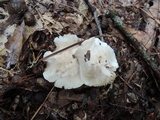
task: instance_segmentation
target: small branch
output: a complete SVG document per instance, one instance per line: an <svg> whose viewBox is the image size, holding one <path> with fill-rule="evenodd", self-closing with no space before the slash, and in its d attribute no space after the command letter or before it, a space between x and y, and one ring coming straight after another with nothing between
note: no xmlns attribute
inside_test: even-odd
<svg viewBox="0 0 160 120"><path fill-rule="evenodd" d="M45 103L47 99L48 99L52 92L54 88L54 85L50 90L42 104L41 104L34 114L30 120L34 120L34 119L43 106Z"/></svg>
<svg viewBox="0 0 160 120"><path fill-rule="evenodd" d="M21 71L14 71L13 69L9 70L2 67L0 67L0 70L4 71L8 73L12 76L14 76L14 74L17 74Z"/></svg>
<svg viewBox="0 0 160 120"><path fill-rule="evenodd" d="M80 41L71 45L57 51L52 53L52 54L49 55L39 60L42 61L43 61L52 56L64 51L75 46L80 44L84 41L86 40L81 40L83 41Z"/></svg>
<svg viewBox="0 0 160 120"><path fill-rule="evenodd" d="M160 24L160 20L159 20L149 13L144 10L145 9L140 8L140 10L141 10L145 13L151 18L154 20L156 21L154 22L158 22L156 23Z"/></svg>
<svg viewBox="0 0 160 120"><path fill-rule="evenodd" d="M106 15L110 18L111 18L114 23L116 28L123 34L127 41L128 40L135 48L136 51L137 49L138 53L139 51L143 59L151 69L160 81L160 71L157 64L152 59L148 54L143 48L140 44L133 36L132 34L126 31L124 25L123 27L123 23L122 21L114 12L107 10Z"/></svg>
<svg viewBox="0 0 160 120"><path fill-rule="evenodd" d="M132 110L142 112L146 112L146 111L139 109L129 107L120 105L118 104L109 103L110 105L123 108Z"/></svg>
<svg viewBox="0 0 160 120"><path fill-rule="evenodd" d="M98 19L98 14L95 7L94 7L90 4L88 0L84 0L88 6L90 10L94 16L95 21L100 35L102 35L102 31L100 23ZM102 37L101 36L101 41L105 42L104 41L104 38Z"/></svg>
<svg viewBox="0 0 160 120"><path fill-rule="evenodd" d="M132 92L140 98L146 101L150 101L148 102L152 103L150 100L144 97L140 94L137 92L139 91L137 91L131 86L120 76L119 75L120 80L122 80L128 87Z"/></svg>

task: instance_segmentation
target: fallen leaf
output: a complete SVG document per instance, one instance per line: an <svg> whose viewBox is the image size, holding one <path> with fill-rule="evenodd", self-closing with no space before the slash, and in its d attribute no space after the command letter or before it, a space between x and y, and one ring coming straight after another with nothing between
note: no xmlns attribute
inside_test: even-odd
<svg viewBox="0 0 160 120"><path fill-rule="evenodd" d="M82 13L86 16L88 12L88 6L86 4L84 0L80 0L79 2L78 9L80 12L81 13Z"/></svg>
<svg viewBox="0 0 160 120"><path fill-rule="evenodd" d="M142 8L142 14L143 18L146 22L147 23L145 28L144 33L142 30L139 34L139 35L142 39L142 41L141 41L145 47L147 49L151 48L154 44L155 43L156 31L155 32L157 25L156 20L157 20L159 12L158 12L160 9L160 2L159 0L155 0L154 2L153 0L153 4L149 9L147 5L145 5L144 10Z"/></svg>
<svg viewBox="0 0 160 120"><path fill-rule="evenodd" d="M16 28L16 25L14 24L12 25L10 27L10 25L7 27L2 35L0 35L0 56L5 56L6 54L7 48L6 50L5 44L8 40L9 37L12 36Z"/></svg>
<svg viewBox="0 0 160 120"><path fill-rule="evenodd" d="M22 22L22 24L16 28L16 29L13 34L13 35L6 44L6 48L9 50L7 58L7 64L11 65L15 64L18 60L22 47L23 38L24 26L24 22Z"/></svg>
<svg viewBox="0 0 160 120"><path fill-rule="evenodd" d="M5 9L4 11L4 9L0 7L0 12L4 17L4 19L0 19L0 23L5 23L6 21L9 17L8 11L7 13Z"/></svg>
<svg viewBox="0 0 160 120"><path fill-rule="evenodd" d="M150 39L149 34L143 31L136 30L131 28L126 28L128 32L130 32L136 39L145 49L149 49L151 47L152 43L151 38Z"/></svg>
<svg viewBox="0 0 160 120"><path fill-rule="evenodd" d="M137 0L120 0L118 1L122 3L122 6L126 7L131 6L136 3L137 3Z"/></svg>
<svg viewBox="0 0 160 120"><path fill-rule="evenodd" d="M61 90L63 91L60 91L58 95L58 99L57 104L59 108L61 108L67 105L73 101L82 102L84 96L83 92L82 94L75 94L74 92L66 90Z"/></svg>

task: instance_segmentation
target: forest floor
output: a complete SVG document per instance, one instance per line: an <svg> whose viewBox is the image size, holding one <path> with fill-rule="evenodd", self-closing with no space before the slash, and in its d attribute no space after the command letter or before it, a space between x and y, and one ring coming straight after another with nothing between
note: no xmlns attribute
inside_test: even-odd
<svg viewBox="0 0 160 120"><path fill-rule="evenodd" d="M160 71L160 0L73 0L4 0L0 0L0 97L0 120L84 120L160 120L160 80L155 72L155 71ZM97 37L102 39L114 49L119 66L116 72L116 78L113 84L99 87L91 87L83 85L82 87L67 90L63 88L58 88L54 87L54 83L50 83L44 79L43 74L46 67L46 62L42 61L43 55L46 51L54 51L56 47L54 43L54 38L68 33L77 35L80 38L87 39L91 37ZM126 31L131 34L145 52L150 56L150 60L154 62L157 66L156 70L153 70L151 66L145 60L140 53L140 51L128 40L120 29L117 29L115 22L111 17L106 15L108 10L113 12L120 18ZM97 20L101 24L97 25Z"/></svg>

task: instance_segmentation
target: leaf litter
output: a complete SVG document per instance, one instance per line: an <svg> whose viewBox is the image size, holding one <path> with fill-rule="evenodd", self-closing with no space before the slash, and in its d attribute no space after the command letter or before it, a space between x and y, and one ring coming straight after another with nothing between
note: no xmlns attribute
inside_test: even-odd
<svg viewBox="0 0 160 120"><path fill-rule="evenodd" d="M160 114L159 105L160 97L158 87L155 85L160 83L159 82L154 74L140 57L138 52L134 51L131 45L126 42L124 37L115 29L114 24L109 18L105 19L105 10L108 9L117 12L126 28L137 40L157 63L160 64L159 55L159 46L160 42L159 37L160 32L159 27L159 6L160 4L158 0L152 1L120 0L116 1L94 0L88 0L91 5L95 8L98 14L98 19L102 27L103 34L99 35L96 23L95 23L93 15L85 1L81 0L76 0L72 1L66 0L57 0L49 1L39 0L33 1L25 0L28 12L32 13L36 21L35 25L30 26L23 24L25 13L16 17L14 22L13 16L7 12L6 6L8 2L0 3L1 4L0 8L5 10L0 13L6 16L0 24L1 28L0 37L0 84L1 94L0 115L1 119L58 119L71 119L75 120L80 119L114 119L112 120L121 119L125 120L144 119L148 120L153 119L159 119ZM66 89L53 88L54 84L45 80L42 75L47 64L41 60L45 51L54 51L56 47L53 41L54 38L68 33L75 34L83 39L87 39L91 37L103 37L105 41L114 49L119 64L119 68L116 73L117 77L112 88L108 91L110 87L109 85L101 87L91 87L83 86L77 89L65 90ZM12 62L10 68L6 66L8 62ZM107 22L106 28L102 26ZM9 21L12 17L13 21Z"/></svg>

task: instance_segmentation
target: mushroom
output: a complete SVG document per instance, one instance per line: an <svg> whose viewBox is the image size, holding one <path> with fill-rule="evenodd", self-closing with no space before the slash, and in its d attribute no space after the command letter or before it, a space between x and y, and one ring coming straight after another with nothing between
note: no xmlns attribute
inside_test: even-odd
<svg viewBox="0 0 160 120"><path fill-rule="evenodd" d="M47 66L43 74L44 78L50 82L55 82L54 86L60 88L64 87L66 89L76 88L81 86L83 84L80 77L79 70L78 62L76 58L75 59L73 55L77 49L77 46L75 46L67 50L46 59L45 61L47 61ZM79 38L75 35L67 34L69 35L60 36L54 39L54 40L56 46L56 50L54 51L57 51L66 47L79 41ZM53 53L51 51L47 51L46 53L45 51L44 57L45 57L49 55Z"/></svg>
<svg viewBox="0 0 160 120"><path fill-rule="evenodd" d="M78 60L80 69L80 75L82 80L85 85L90 86L102 86L113 83L114 80L116 76L116 74L114 73L118 67L118 64L116 59L115 54L113 50L107 43L100 41L100 39L93 37L89 39L84 41L81 45L76 51L75 56Z"/></svg>
<svg viewBox="0 0 160 120"><path fill-rule="evenodd" d="M43 74L44 78L50 82L54 82L55 87L68 89L77 88L83 85L83 84L89 86L103 86L108 84L112 84L116 76L115 72L118 67L118 65L115 54L113 50L107 43L100 41L100 39L93 37L89 39L84 41L80 46L75 46L60 53L46 59L45 61L47 61L47 66ZM79 38L75 35L67 34L69 35L60 36L54 40L55 43L57 47L56 50L57 51L66 47L79 41ZM51 51L47 51L44 55L44 57L48 56L49 55L53 53Z"/></svg>

